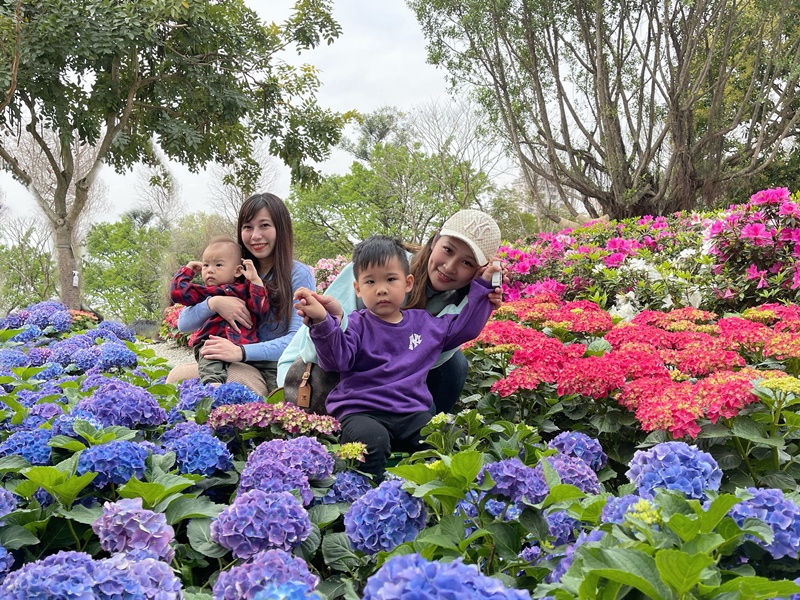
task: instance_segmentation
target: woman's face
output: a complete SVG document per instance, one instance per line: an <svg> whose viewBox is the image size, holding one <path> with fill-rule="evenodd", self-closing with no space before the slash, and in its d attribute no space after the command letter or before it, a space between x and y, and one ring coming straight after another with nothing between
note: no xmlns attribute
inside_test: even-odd
<svg viewBox="0 0 800 600"><path fill-rule="evenodd" d="M241 235L242 241L245 246L259 262L259 267L262 272L272 266L274 252L276 239L276 231L270 214L267 208L262 208L255 214L253 218L247 221L242 224Z"/></svg>
<svg viewBox="0 0 800 600"><path fill-rule="evenodd" d="M428 261L428 275L431 286L438 292L459 289L467 285L475 276L479 267L473 252L467 244L459 239L448 236L440 236L434 243L431 255Z"/></svg>

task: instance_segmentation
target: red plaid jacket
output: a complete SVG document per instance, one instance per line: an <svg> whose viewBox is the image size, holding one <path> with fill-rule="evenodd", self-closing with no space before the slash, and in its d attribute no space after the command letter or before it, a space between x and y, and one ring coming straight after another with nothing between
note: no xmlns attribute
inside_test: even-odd
<svg viewBox="0 0 800 600"><path fill-rule="evenodd" d="M190 268L183 266L173 277L170 288L170 297L173 302L182 304L186 306L193 306L212 296L232 296L237 297L245 301L253 322L253 326L250 330L240 326L241 332L236 332L221 316L216 315L208 319L204 325L190 336L189 341L190 347L198 341L207 339L211 335L221 336L237 344L245 344L258 342L258 325L260 318L268 312L269 304L265 286L252 285L248 280L220 286L207 286L191 283L195 273Z"/></svg>

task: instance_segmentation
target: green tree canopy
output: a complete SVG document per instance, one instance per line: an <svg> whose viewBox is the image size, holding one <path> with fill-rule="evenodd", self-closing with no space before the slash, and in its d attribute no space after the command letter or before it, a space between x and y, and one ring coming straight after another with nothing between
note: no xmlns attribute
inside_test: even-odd
<svg viewBox="0 0 800 600"><path fill-rule="evenodd" d="M429 61L448 70L457 89L474 91L514 150L534 195L536 177L550 181L575 216L572 199L582 201L587 212L596 217L599 209L615 218L650 213L659 214L711 204L735 182L758 175L782 151L795 144L800 120L800 4L794 0L644 0L640 2L613 0L552 2L548 0L408 0L429 42Z"/></svg>
<svg viewBox="0 0 800 600"><path fill-rule="evenodd" d="M317 175L311 163L324 159L330 146L338 141L344 118L318 106L314 96L320 82L313 66L292 67L279 58L288 49L305 50L334 40L340 33L327 0L298 0L290 18L282 24L265 24L240 0L138 0L132 3L115 0L32 0L22 4L22 18L15 21L13 2L0 3L0 35L13 37L5 23L19 23L19 61L14 92L0 116L0 158L16 179L28 187L53 229L57 251L62 300L75 308L80 302L80 288L72 288L72 271L77 270L75 224L86 206L87 196L105 162L122 171L150 156L154 143L169 157L194 169L211 161L239 164L246 173L254 171L248 158L253 138L270 137L270 152L283 160L291 169L294 182L313 182ZM45 155L56 192L49 196L36 187L16 149L19 138L30 136ZM83 170L77 169L73 151L82 145L95 147L95 160ZM6 82L8 69L0 67L0 80Z"/></svg>

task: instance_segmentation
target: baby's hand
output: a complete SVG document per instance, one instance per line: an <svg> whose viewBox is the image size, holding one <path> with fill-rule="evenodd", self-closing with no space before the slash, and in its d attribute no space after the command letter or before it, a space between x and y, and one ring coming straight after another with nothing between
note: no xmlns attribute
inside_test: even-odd
<svg viewBox="0 0 800 600"><path fill-rule="evenodd" d="M252 260L250 259L242 259L242 272L245 278L253 284L259 286L263 286L263 282L259 276Z"/></svg>
<svg viewBox="0 0 800 600"><path fill-rule="evenodd" d="M295 303L297 314L303 318L303 322L308 326L321 322L326 318L327 312L324 306L318 300L316 294L307 288L302 287L297 289L294 295Z"/></svg>
<svg viewBox="0 0 800 600"><path fill-rule="evenodd" d="M200 273L202 270L202 262L198 261L191 261L186 264L186 267L190 269L196 274Z"/></svg>

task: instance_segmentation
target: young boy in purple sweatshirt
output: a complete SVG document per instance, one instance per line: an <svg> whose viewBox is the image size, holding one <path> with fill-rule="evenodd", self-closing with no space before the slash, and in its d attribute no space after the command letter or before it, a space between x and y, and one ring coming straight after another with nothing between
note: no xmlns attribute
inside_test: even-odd
<svg viewBox="0 0 800 600"><path fill-rule="evenodd" d="M322 370L340 372L342 380L327 397L325 409L341 423L341 442L364 442L367 447L367 455L362 470L381 479L387 460L392 451L415 452L421 448L420 430L430 421L432 398L426 384L427 373L441 353L475 338L483 328L493 308L488 296L501 290L491 288L491 275L502 268L490 263L481 277L470 284L467 304L460 314L437 317L421 309L403 310L406 294L411 290L413 282L406 251L398 242L385 236L372 236L355 247L353 257L354 288L367 308L349 314L346 330L342 330L335 316L343 313L337 301L328 299L324 306L313 291L303 288L294 293L298 311L309 328Z"/></svg>

